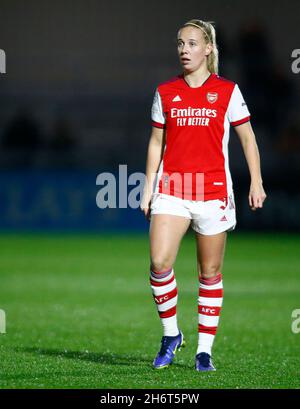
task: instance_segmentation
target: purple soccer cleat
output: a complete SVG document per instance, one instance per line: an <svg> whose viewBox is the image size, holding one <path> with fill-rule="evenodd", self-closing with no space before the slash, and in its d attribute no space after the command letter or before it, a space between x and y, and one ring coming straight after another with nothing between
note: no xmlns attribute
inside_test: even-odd
<svg viewBox="0 0 300 409"><path fill-rule="evenodd" d="M181 330L177 336L163 336L161 342L161 348L153 362L154 369L160 369L168 367L172 362L175 356L176 352L181 350L181 347L185 347L186 343L184 339L183 332L182 334Z"/></svg>
<svg viewBox="0 0 300 409"><path fill-rule="evenodd" d="M207 353L203 352L196 354L195 368L196 370L201 372L204 371L216 371L216 369L213 365L212 363L211 356Z"/></svg>

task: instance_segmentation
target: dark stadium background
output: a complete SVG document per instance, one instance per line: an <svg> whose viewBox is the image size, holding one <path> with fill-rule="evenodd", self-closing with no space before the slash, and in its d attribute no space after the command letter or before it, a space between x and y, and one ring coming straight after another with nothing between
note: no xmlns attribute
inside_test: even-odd
<svg viewBox="0 0 300 409"><path fill-rule="evenodd" d="M181 1L50 1L41 2L32 0L25 3L16 1L0 1L0 48L6 52L6 74L0 74L0 193L0 229L7 231L16 230L93 230L97 232L108 229L121 230L133 229L146 231L148 227L140 211L119 209L100 210L96 205L96 176L103 171L118 173L118 164L128 164L128 175L135 171L144 172L147 146L150 130L150 109L155 88L157 84L180 72L174 40L179 26L189 18L199 18L215 21L220 54L220 75L238 82L248 104L261 155L263 178L268 197L263 211L254 213L249 211L247 200L249 181L246 163L236 134L231 130L230 163L236 196L239 230L299 230L300 224L298 177L300 165L299 74L294 74L291 69L293 49L299 48L299 31L297 21L300 10L299 1L288 1L286 8L281 1L225 1L203 2L188 0L183 5Z"/></svg>
<svg viewBox="0 0 300 409"><path fill-rule="evenodd" d="M299 176L300 164L300 75L292 72L292 51L300 48L299 26L300 0L279 1L269 0L235 1L163 0L141 1L133 0L37 1L0 0L0 49L6 52L6 72L0 76L0 388L299 388L300 368L299 284L300 210ZM229 156L237 208L237 228L228 237L223 274L225 296L220 325L214 346L216 373L201 377L193 368L197 342L197 298L198 284L194 237L188 233L182 243L175 267L179 293L178 312L179 322L188 343L168 372L152 371L151 364L160 344L161 327L149 285L149 258L148 223L139 209L114 208L101 210L96 206L96 177L103 172L112 172L118 175L119 165L127 165L128 178L133 172L144 172L147 147L151 129L151 107L156 85L181 72L176 53L176 33L181 24L193 17L215 22L220 55L220 75L238 83L247 103L260 151L264 186L268 196L263 208L252 213L248 205L249 178L247 165L237 135L231 130ZM6 313L6 334L3 330L3 313Z"/></svg>

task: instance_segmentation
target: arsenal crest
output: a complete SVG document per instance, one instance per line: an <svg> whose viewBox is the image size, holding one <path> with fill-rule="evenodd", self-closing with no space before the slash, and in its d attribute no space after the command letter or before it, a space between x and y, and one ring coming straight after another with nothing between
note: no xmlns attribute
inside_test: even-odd
<svg viewBox="0 0 300 409"><path fill-rule="evenodd" d="M216 102L216 101L218 97L218 93L214 92L208 92L207 94L207 98L208 102L212 103Z"/></svg>

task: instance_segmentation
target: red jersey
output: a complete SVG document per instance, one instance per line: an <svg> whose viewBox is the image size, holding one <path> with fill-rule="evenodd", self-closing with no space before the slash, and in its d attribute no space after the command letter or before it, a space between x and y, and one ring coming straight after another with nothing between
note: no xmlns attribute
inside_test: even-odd
<svg viewBox="0 0 300 409"><path fill-rule="evenodd" d="M227 198L232 190L232 181L229 168L228 153L228 146L230 125L235 126L242 124L250 120L250 114L237 83L231 81L212 73L200 87L191 88L184 78L183 74L178 75L170 80L158 85L155 92L151 114L153 126L166 129L166 142L163 156L158 173L154 192L166 193L186 199L197 200L210 200Z"/></svg>

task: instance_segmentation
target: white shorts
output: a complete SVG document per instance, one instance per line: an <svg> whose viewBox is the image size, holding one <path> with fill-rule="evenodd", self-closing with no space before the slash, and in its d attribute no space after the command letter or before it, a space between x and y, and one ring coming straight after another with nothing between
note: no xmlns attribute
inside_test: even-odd
<svg viewBox="0 0 300 409"><path fill-rule="evenodd" d="M236 225L236 217L234 197L233 191L228 197L226 201L219 200L199 201L187 200L161 193L157 193L153 194L151 202L151 215L160 214L167 214L185 217L191 220L191 228L198 233L205 235L212 235L227 231L233 231Z"/></svg>

